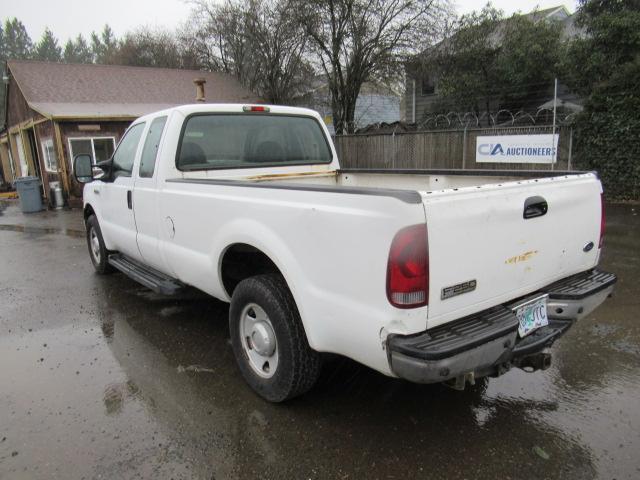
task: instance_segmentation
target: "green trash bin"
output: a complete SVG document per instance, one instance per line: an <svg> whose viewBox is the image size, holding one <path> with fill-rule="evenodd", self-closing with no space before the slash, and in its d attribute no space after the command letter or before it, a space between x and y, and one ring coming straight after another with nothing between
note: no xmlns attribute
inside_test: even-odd
<svg viewBox="0 0 640 480"><path fill-rule="evenodd" d="M40 189L40 179L35 176L27 176L25 177L20 177L15 180L15 186L18 193L22 212L25 213L31 213L41 211L43 207Z"/></svg>

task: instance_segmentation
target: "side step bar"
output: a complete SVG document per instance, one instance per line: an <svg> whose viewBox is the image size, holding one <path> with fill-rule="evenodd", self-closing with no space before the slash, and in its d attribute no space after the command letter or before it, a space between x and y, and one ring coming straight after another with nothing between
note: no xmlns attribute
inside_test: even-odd
<svg viewBox="0 0 640 480"><path fill-rule="evenodd" d="M178 281L157 271L128 258L121 254L117 253L109 255L108 260L109 264L132 279L157 293L165 295L175 295L184 289L185 285Z"/></svg>

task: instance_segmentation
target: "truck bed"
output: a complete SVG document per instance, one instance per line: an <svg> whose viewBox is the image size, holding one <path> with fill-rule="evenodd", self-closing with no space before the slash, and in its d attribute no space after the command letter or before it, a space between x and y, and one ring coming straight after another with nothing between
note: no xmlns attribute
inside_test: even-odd
<svg viewBox="0 0 640 480"><path fill-rule="evenodd" d="M249 176L233 176L217 177L222 181L242 181L257 184L266 184L270 187L286 187L303 189L312 185L329 189L333 187L345 187L346 190L336 189L347 194L350 188L358 188L363 193L377 194L373 189L394 190L403 190L419 192L431 192L441 190L483 186L493 184L503 184L507 182L520 182L545 178L582 175L588 172L539 170L458 170L424 169L420 170L402 169L341 169L337 171L320 171L301 174L296 173ZM190 178L200 178L198 174L189 174ZM368 193L365 189L372 189ZM203 178L213 178L209 176Z"/></svg>
<svg viewBox="0 0 640 480"><path fill-rule="evenodd" d="M258 187L394 197L404 203L423 204L427 226L430 257L430 281L428 325L432 327L528 294L564 277L588 270L596 265L599 257L600 215L601 210L600 185L594 173L579 172L527 171L450 171L444 170L404 171L341 170L337 172L291 176L262 176L237 182L241 185L253 185ZM533 198L545 202L545 212L528 218L524 211ZM473 291L447 298L443 292L472 281Z"/></svg>

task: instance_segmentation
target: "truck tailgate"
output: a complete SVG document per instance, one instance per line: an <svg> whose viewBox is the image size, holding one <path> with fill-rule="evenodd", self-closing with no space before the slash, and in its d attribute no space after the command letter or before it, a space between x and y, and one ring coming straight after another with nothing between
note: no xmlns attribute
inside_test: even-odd
<svg viewBox="0 0 640 480"><path fill-rule="evenodd" d="M429 249L429 291L428 329L527 294L564 277L589 269L598 263L601 219L601 184L593 173L521 181L423 193L427 222ZM531 218L523 218L526 203L538 203L542 200L546 201L548 208L545 214Z"/></svg>

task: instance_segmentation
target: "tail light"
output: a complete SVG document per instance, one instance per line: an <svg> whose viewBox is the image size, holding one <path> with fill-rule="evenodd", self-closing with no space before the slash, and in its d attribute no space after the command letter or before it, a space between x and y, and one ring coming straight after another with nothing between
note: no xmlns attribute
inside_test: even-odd
<svg viewBox="0 0 640 480"><path fill-rule="evenodd" d="M599 248L602 248L604 239L605 227L606 220L605 215L605 206L604 197L602 193L601 194L601 220L600 229Z"/></svg>
<svg viewBox="0 0 640 480"><path fill-rule="evenodd" d="M427 230L426 225L422 224L405 228L399 231L394 238L389 253L387 272L387 296L390 303L397 308L414 308L428 305L429 273Z"/></svg>
<svg viewBox="0 0 640 480"><path fill-rule="evenodd" d="M246 112L261 112L268 113L270 110L270 108L266 106L256 105L258 106L253 105L255 106L243 106L243 111Z"/></svg>

